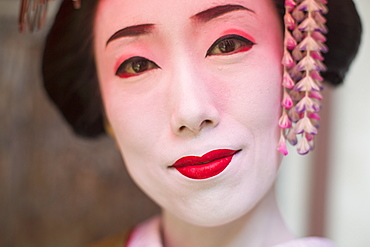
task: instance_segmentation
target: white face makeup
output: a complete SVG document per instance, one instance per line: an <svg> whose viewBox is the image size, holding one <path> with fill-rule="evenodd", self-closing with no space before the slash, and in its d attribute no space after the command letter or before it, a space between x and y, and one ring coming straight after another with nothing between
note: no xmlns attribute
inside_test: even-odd
<svg viewBox="0 0 370 247"><path fill-rule="evenodd" d="M100 84L107 117L115 133L116 140L131 176L142 189L165 210L190 223L205 226L214 226L227 223L250 211L273 186L281 157L276 149L279 135L278 122L280 107L282 69L280 63L282 52L282 32L275 8L271 0L189 0L185 1L171 0L137 0L133 2L126 0L102 0L98 7L95 26L95 51ZM200 156L208 154L201 159L187 156Z"/></svg>

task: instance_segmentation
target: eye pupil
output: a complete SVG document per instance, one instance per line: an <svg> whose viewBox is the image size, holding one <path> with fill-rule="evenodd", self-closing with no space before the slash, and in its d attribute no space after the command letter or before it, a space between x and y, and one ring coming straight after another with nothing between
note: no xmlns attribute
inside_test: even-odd
<svg viewBox="0 0 370 247"><path fill-rule="evenodd" d="M228 53L234 51L236 49L236 45L234 40L228 39L230 40L225 40L221 42L218 46L219 50L223 53Z"/></svg>
<svg viewBox="0 0 370 247"><path fill-rule="evenodd" d="M147 60L141 60L133 62L132 63L132 68L135 73L138 73L143 72L147 70L148 70L149 64Z"/></svg>

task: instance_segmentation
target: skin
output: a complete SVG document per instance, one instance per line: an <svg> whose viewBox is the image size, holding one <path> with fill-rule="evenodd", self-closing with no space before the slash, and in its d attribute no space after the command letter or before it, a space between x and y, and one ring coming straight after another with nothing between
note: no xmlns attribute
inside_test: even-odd
<svg viewBox="0 0 370 247"><path fill-rule="evenodd" d="M280 110L282 69L280 64L283 44L282 31L275 8L270 0L189 0L185 1L169 0L138 0L134 2L126 0L102 0L98 6L95 23L95 51L97 68L106 115L128 170L135 182L163 209L162 224L165 246L187 247L208 246L269 246L286 241L292 238L280 216L276 203L273 186L282 156L276 151L279 135L278 121ZM191 155L200 156L212 150L223 148L241 150L233 158L230 164L222 173L208 179L196 180L185 177L175 169L169 167L179 158ZM240 47L234 51L220 54L218 49L207 52L219 37L236 34L252 40L255 44L249 46L234 40ZM208 20L196 18L196 14L213 7L228 4L241 5L249 9L234 10ZM125 60L136 56L144 57L154 63L149 63L149 69L137 74L132 73L131 64L122 66L118 77L116 71ZM147 23L145 34L111 38L118 30Z"/></svg>

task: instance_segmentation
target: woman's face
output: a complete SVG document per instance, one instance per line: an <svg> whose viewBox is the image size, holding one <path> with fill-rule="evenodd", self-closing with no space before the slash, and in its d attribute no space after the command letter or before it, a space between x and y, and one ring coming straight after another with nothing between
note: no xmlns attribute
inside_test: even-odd
<svg viewBox="0 0 370 247"><path fill-rule="evenodd" d="M197 225L212 226L224 224L237 218L251 210L272 187L281 157L276 150L279 136L278 122L280 107L282 69L280 63L283 48L281 27L275 8L271 0L189 0L185 1L171 0L103 0L99 3L95 23L95 52L100 85L107 118L114 131L116 140L130 174L139 186L165 210L184 220Z"/></svg>

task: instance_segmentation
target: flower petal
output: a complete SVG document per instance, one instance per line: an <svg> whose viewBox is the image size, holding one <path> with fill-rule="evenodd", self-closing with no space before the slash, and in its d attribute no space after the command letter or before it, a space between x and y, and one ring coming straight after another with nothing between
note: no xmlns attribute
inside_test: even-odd
<svg viewBox="0 0 370 247"><path fill-rule="evenodd" d="M311 34L312 37L316 40L322 42L326 42L327 39L326 38L322 33L317 31L313 31Z"/></svg>
<svg viewBox="0 0 370 247"><path fill-rule="evenodd" d="M280 118L278 123L281 129L287 129L292 127L292 123L287 114L284 110L283 113L281 117Z"/></svg>
<svg viewBox="0 0 370 247"><path fill-rule="evenodd" d="M309 113L308 117L311 119L320 120L321 119L318 113Z"/></svg>
<svg viewBox="0 0 370 247"><path fill-rule="evenodd" d="M319 120L312 118L311 121L312 125L317 129L319 129L320 125L319 124Z"/></svg>
<svg viewBox="0 0 370 247"><path fill-rule="evenodd" d="M308 98L310 97L305 96L296 104L295 109L298 113L301 113L306 110L312 112L317 112L319 111L321 107L319 103L314 99Z"/></svg>
<svg viewBox="0 0 370 247"><path fill-rule="evenodd" d="M289 93L293 101L296 102L300 101L303 97L303 94L301 92L293 90L292 89Z"/></svg>
<svg viewBox="0 0 370 247"><path fill-rule="evenodd" d="M288 9L288 11L291 11L296 5L295 1L293 0L285 0L285 7L289 8Z"/></svg>
<svg viewBox="0 0 370 247"><path fill-rule="evenodd" d="M296 61L300 61L304 56L304 53L300 51L302 50L298 49L298 47L295 47L292 52L292 56Z"/></svg>
<svg viewBox="0 0 370 247"><path fill-rule="evenodd" d="M323 98L322 94L321 93L316 91L313 91L309 93L309 97L312 98L319 100L322 100Z"/></svg>
<svg viewBox="0 0 370 247"><path fill-rule="evenodd" d="M288 153L285 139L283 135L284 134L281 134L280 139L279 141L277 150L284 155L287 155Z"/></svg>
<svg viewBox="0 0 370 247"><path fill-rule="evenodd" d="M290 109L293 105L293 101L289 94L285 91L284 91L282 103L282 106L286 109Z"/></svg>
<svg viewBox="0 0 370 247"><path fill-rule="evenodd" d="M317 69L314 70L319 71L326 71L327 69L326 65L322 62L320 60L316 60Z"/></svg>
<svg viewBox="0 0 370 247"><path fill-rule="evenodd" d="M295 48L297 44L297 42L292 35L287 29L285 32L284 42L289 50L291 50Z"/></svg>
<svg viewBox="0 0 370 247"><path fill-rule="evenodd" d="M318 71L312 71L311 70L310 75L314 80L318 81L322 81L324 80L323 78Z"/></svg>
<svg viewBox="0 0 370 247"><path fill-rule="evenodd" d="M311 16L303 21L298 25L298 29L301 31L309 32L310 31L320 31L320 26Z"/></svg>
<svg viewBox="0 0 370 247"><path fill-rule="evenodd" d="M322 71L326 70L326 66L321 62L322 61L316 60L310 56L306 56L295 66L297 70L301 71L312 70L318 71Z"/></svg>
<svg viewBox="0 0 370 247"><path fill-rule="evenodd" d="M297 113L301 113L305 111L307 107L307 104L309 104L305 102L307 101L306 98L308 97L305 97L297 103L295 107L295 110Z"/></svg>
<svg viewBox="0 0 370 247"><path fill-rule="evenodd" d="M323 5L319 3L314 0L303 0L300 5L297 6L298 9L302 11L314 12L323 11Z"/></svg>
<svg viewBox="0 0 370 247"><path fill-rule="evenodd" d="M323 84L318 80L316 80L316 82L320 89L320 91L324 89Z"/></svg>
<svg viewBox="0 0 370 247"><path fill-rule="evenodd" d="M320 91L320 88L312 78L313 77L309 76L306 75L303 79L298 82L294 87L294 90L299 91Z"/></svg>
<svg viewBox="0 0 370 247"><path fill-rule="evenodd" d="M299 42L303 39L303 35L302 33L298 28L297 26L293 31L292 33L294 38Z"/></svg>
<svg viewBox="0 0 370 247"><path fill-rule="evenodd" d="M302 51L320 51L325 48L323 46L319 41L315 40L312 36L308 36L302 40L298 45L297 48Z"/></svg>
<svg viewBox="0 0 370 247"><path fill-rule="evenodd" d="M297 136L294 132L293 129L290 129L286 137L286 138L290 144L294 146L295 145L297 144L298 140L297 141Z"/></svg>
<svg viewBox="0 0 370 247"><path fill-rule="evenodd" d="M321 53L320 51L311 51L310 53L311 57L312 57L316 60L323 61L324 59L324 58Z"/></svg>
<svg viewBox="0 0 370 247"><path fill-rule="evenodd" d="M286 27L290 30L293 30L295 27L296 26L294 18L292 17L290 13L286 12L284 16L284 23Z"/></svg>
<svg viewBox="0 0 370 247"><path fill-rule="evenodd" d="M292 11L292 15L295 20L299 22L301 22L305 17L305 13L297 8L296 8Z"/></svg>
<svg viewBox="0 0 370 247"><path fill-rule="evenodd" d="M282 84L285 88L292 89L294 86L294 82L287 71L285 69L284 71Z"/></svg>
<svg viewBox="0 0 370 247"><path fill-rule="evenodd" d="M293 59L289 51L285 50L284 53L282 60L282 64L288 68L290 69L291 68L295 66L294 60Z"/></svg>
<svg viewBox="0 0 370 247"><path fill-rule="evenodd" d="M314 18L317 22L325 24L327 21L325 17L319 12L316 12L312 13L312 14Z"/></svg>
<svg viewBox="0 0 370 247"><path fill-rule="evenodd" d="M325 34L328 33L328 29L324 23L318 22L317 21L318 27L317 31L319 31Z"/></svg>
<svg viewBox="0 0 370 247"><path fill-rule="evenodd" d="M297 69L297 66L295 66L289 70L289 75L290 75L292 79L297 81L301 79L302 77L302 72Z"/></svg>
<svg viewBox="0 0 370 247"><path fill-rule="evenodd" d="M311 106L311 108L307 109L311 112L316 112L320 111L321 107L321 105L320 101L314 98L311 98L311 99L313 103Z"/></svg>
<svg viewBox="0 0 370 247"><path fill-rule="evenodd" d="M297 150L299 154L304 155L308 153L311 149L311 148L305 136L303 136L299 143L297 147Z"/></svg>
<svg viewBox="0 0 370 247"><path fill-rule="evenodd" d="M298 134L305 132L308 133L312 135L316 135L317 134L317 130L312 124L309 118L308 117L304 117L298 121L295 125L294 127L294 131L297 135Z"/></svg>
<svg viewBox="0 0 370 247"><path fill-rule="evenodd" d="M296 122L300 120L300 117L299 112L298 114L295 110L295 108L291 108L290 110L289 108L288 115L292 122L296 123Z"/></svg>
<svg viewBox="0 0 370 247"><path fill-rule="evenodd" d="M305 136L308 142L312 141L314 139L314 135L313 135L306 133L305 132Z"/></svg>

